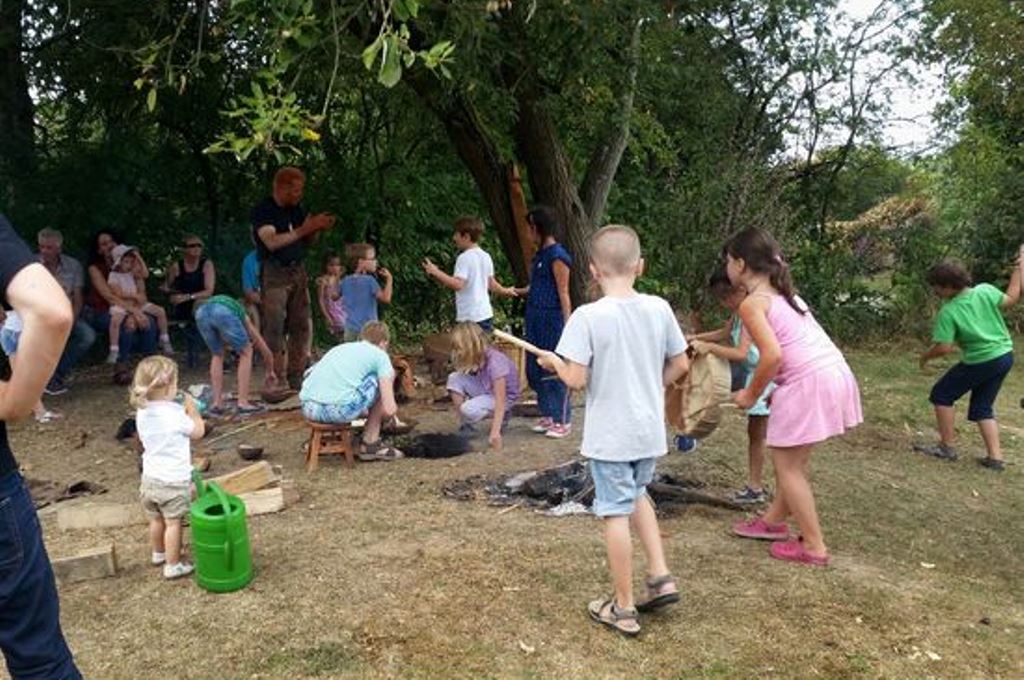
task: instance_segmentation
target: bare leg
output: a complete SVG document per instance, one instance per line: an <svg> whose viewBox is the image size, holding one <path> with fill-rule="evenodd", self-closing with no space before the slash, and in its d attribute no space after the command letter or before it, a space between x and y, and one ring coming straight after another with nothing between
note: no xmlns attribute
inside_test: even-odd
<svg viewBox="0 0 1024 680"><path fill-rule="evenodd" d="M112 350L118 348L119 342L120 330L126 316L124 313L110 311L110 321L108 333L109 337L109 345Z"/></svg>
<svg viewBox="0 0 1024 680"><path fill-rule="evenodd" d="M223 408L223 402L224 362L224 350L218 353L211 352L210 371L210 378L213 397L211 408Z"/></svg>
<svg viewBox="0 0 1024 680"><path fill-rule="evenodd" d="M662 540L654 508L648 496L645 494L637 500L635 509L631 518L644 550L646 558L648 575L652 579L669 574L669 572L664 555Z"/></svg>
<svg viewBox="0 0 1024 680"><path fill-rule="evenodd" d="M165 552L165 523L163 517L158 516L149 520L149 532L152 549L153 552L161 553Z"/></svg>
<svg viewBox="0 0 1024 680"><path fill-rule="evenodd" d="M167 563L171 565L178 564L181 559L181 539L182 535L180 518L172 519L164 519L166 526L164 534L164 542L166 550L166 555Z"/></svg>
<svg viewBox="0 0 1024 680"><path fill-rule="evenodd" d="M455 391L449 390L449 394L451 398L457 420L460 424L462 423L461 410L462 405L466 399L464 395Z"/></svg>
<svg viewBox="0 0 1024 680"><path fill-rule="evenodd" d="M802 446L782 450L772 457L779 482L779 489L793 515L803 537L805 548L809 554L822 556L827 555L827 549L824 542L813 494L808 475L808 463L812 450L812 446Z"/></svg>
<svg viewBox="0 0 1024 680"><path fill-rule="evenodd" d="M144 310L147 313L155 317L161 337L168 335L169 331L167 314L164 308L154 304L147 304Z"/></svg>
<svg viewBox="0 0 1024 680"><path fill-rule="evenodd" d="M780 478L780 472L778 461L780 457L780 453L774 450L770 450L776 482L775 492L771 503L768 508L762 516L762 519L769 524L778 524L786 521L791 516L791 510L786 498L785 488Z"/></svg>
<svg viewBox="0 0 1024 680"><path fill-rule="evenodd" d="M936 405L934 408L936 417L940 441L948 446L952 446L956 438L954 426L955 411L954 407Z"/></svg>
<svg viewBox="0 0 1024 680"><path fill-rule="evenodd" d="M634 606L634 601L632 589L632 546L630 532L629 516L615 516L604 518L607 556L612 577L615 603L621 608L630 608Z"/></svg>
<svg viewBox="0 0 1024 680"><path fill-rule="evenodd" d="M995 460L1003 460L998 425L996 419L986 419L977 421L978 427L985 444L987 451L988 457Z"/></svg>
<svg viewBox="0 0 1024 680"><path fill-rule="evenodd" d="M242 351L239 356L239 360L237 368L238 404L241 408L251 406L250 399L250 389L252 370L253 349L252 344L248 344Z"/></svg>
<svg viewBox="0 0 1024 680"><path fill-rule="evenodd" d="M768 418L764 416L748 416L748 458L749 480L748 484L751 489L758 490L763 489L763 472L766 444L767 422Z"/></svg>
<svg viewBox="0 0 1024 680"><path fill-rule="evenodd" d="M379 396L370 409L368 415L364 428L363 441L366 444L371 444L377 442L380 438L380 432L383 419L384 409Z"/></svg>

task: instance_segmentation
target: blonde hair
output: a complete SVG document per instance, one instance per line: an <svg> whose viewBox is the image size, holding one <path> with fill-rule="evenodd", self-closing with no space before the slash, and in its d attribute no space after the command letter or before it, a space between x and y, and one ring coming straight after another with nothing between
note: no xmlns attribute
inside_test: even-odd
<svg viewBox="0 0 1024 680"><path fill-rule="evenodd" d="M177 386L178 372L178 365L171 359L164 356L155 355L143 359L137 366L130 391L129 400L132 406L137 409L145 408L149 400L164 400L173 396Z"/></svg>
<svg viewBox="0 0 1024 680"><path fill-rule="evenodd" d="M368 321L362 328L359 335L360 339L375 345L380 345L386 342L390 341L390 332L387 326L383 322L377 321Z"/></svg>
<svg viewBox="0 0 1024 680"><path fill-rule="evenodd" d="M595 267L604 274L615 276L634 274L641 258L641 253L639 237L631 227L622 225L607 225L596 232L591 241L590 248L590 258Z"/></svg>
<svg viewBox="0 0 1024 680"><path fill-rule="evenodd" d="M485 360L485 352L488 345L487 339L483 331L475 322L463 322L456 325L451 334L452 344L452 356L455 369L460 372L466 373L476 371L483 367Z"/></svg>
<svg viewBox="0 0 1024 680"><path fill-rule="evenodd" d="M358 271L359 262L364 259L368 259L368 255L376 250L372 244L360 242L347 245L345 249L345 253L349 268L354 272Z"/></svg>

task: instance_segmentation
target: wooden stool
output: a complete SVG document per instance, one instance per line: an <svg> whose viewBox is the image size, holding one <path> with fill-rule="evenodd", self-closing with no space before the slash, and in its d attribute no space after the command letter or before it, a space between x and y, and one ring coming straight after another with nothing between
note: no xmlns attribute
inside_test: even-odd
<svg viewBox="0 0 1024 680"><path fill-rule="evenodd" d="M351 424L332 424L307 421L311 429L311 434L306 456L307 472L314 472L318 466L318 460L321 455L344 454L347 467L353 467L355 454L352 438L352 429Z"/></svg>

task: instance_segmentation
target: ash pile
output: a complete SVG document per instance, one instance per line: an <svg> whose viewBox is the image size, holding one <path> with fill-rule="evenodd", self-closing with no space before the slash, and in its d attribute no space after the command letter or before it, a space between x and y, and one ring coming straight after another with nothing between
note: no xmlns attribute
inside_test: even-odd
<svg viewBox="0 0 1024 680"><path fill-rule="evenodd" d="M444 496L461 501L484 501L493 506L511 506L533 508L545 515L558 516L589 513L594 497L594 487L586 461L576 460L554 467L492 477L478 475L446 484L442 490ZM663 473L657 473L647 492L658 506L698 503L735 510L743 510L742 506L702 490L707 487L703 482L679 478Z"/></svg>

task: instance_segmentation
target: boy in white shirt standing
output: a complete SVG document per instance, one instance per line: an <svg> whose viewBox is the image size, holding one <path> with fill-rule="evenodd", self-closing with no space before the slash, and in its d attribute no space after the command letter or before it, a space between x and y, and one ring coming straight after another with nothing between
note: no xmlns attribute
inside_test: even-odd
<svg viewBox="0 0 1024 680"><path fill-rule="evenodd" d="M586 408L581 453L588 458L595 489L594 514L604 520L607 557L615 590L611 597L591 602L588 607L591 619L633 637L640 632L638 613L653 611L680 600L677 585L666 564L654 506L645 489L653 478L656 459L668 451L664 419L664 389L687 372L686 343L669 304L659 297L636 293L633 283L643 270L639 239L632 228L611 224L598 231L590 244L590 272L604 293L601 299L577 308L569 318L555 352L547 352L538 359L541 366L555 373L571 389L586 389ZM641 540L647 560L647 597L635 606L632 590L632 565L631 520Z"/></svg>
<svg viewBox="0 0 1024 680"><path fill-rule="evenodd" d="M427 257L422 264L425 272L444 286L456 292L456 322L468 321L478 324L487 334L493 330L493 311L488 292L493 292L506 297L513 297L517 294L513 288L503 286L495 279L492 257L477 244L485 231L483 223L478 217L464 216L455 221L453 239L460 253L456 260L453 276L446 274Z"/></svg>

